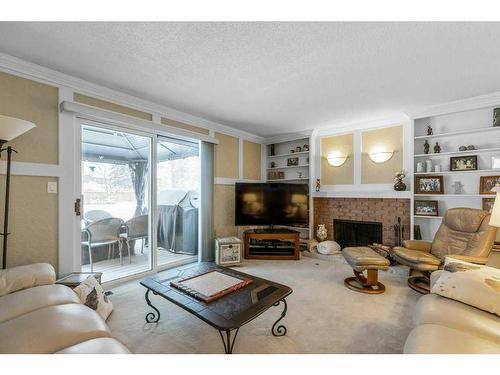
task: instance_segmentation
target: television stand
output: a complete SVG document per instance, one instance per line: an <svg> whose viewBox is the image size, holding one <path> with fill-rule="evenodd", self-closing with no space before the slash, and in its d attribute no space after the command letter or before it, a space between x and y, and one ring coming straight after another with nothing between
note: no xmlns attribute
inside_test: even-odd
<svg viewBox="0 0 500 375"><path fill-rule="evenodd" d="M276 228L268 229L252 229L244 232L244 255L245 259L264 259L295 260L299 260L300 256L300 236L298 231L285 228Z"/></svg>

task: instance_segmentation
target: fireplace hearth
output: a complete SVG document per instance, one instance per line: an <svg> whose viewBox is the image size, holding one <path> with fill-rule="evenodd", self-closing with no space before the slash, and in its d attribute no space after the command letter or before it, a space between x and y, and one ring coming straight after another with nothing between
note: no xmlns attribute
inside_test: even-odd
<svg viewBox="0 0 500 375"><path fill-rule="evenodd" d="M360 221L352 220L348 220L334 219L333 222L334 234L334 238L341 248L356 246L366 246L375 243L382 243L382 237L383 231L381 222Z"/></svg>

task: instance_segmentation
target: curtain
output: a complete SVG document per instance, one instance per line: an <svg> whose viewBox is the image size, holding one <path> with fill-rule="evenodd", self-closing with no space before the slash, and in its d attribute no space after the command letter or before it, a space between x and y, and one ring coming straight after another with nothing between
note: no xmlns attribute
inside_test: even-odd
<svg viewBox="0 0 500 375"><path fill-rule="evenodd" d="M128 164L130 172L134 190L136 201L136 207L134 216L138 216L144 214L144 205L146 184L147 180L148 168L148 161L137 161L135 162L129 162Z"/></svg>
<svg viewBox="0 0 500 375"><path fill-rule="evenodd" d="M214 234L214 206L213 202L214 192L214 144L209 142L201 141L200 155L201 165L200 218L201 227L200 236L200 246L199 244L200 261L215 261Z"/></svg>

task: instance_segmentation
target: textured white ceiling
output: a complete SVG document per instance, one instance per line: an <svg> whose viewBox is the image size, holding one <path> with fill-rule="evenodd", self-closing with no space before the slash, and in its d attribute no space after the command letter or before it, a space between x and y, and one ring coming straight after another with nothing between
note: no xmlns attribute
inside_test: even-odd
<svg viewBox="0 0 500 375"><path fill-rule="evenodd" d="M263 136L308 129L343 122L371 120L396 115L430 105L500 91L500 23L0 23L0 51L65 73L183 111Z"/></svg>

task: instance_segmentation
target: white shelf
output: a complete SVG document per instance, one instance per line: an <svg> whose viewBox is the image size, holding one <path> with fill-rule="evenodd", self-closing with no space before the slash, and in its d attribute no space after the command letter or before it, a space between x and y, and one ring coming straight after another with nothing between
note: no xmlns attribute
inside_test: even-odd
<svg viewBox="0 0 500 375"><path fill-rule="evenodd" d="M309 167L309 164L305 164L307 165L290 166L285 166L279 167L267 168L268 172L270 170L283 169L300 168L305 168Z"/></svg>
<svg viewBox="0 0 500 375"><path fill-rule="evenodd" d="M266 157L269 159L273 158L277 158L289 156L300 155L309 154L309 151L304 151L300 152L288 153L284 154L274 155L273 156L269 155Z"/></svg>
<svg viewBox="0 0 500 375"><path fill-rule="evenodd" d="M465 155L479 153L493 152L500 151L500 148L487 148L485 149L470 150L464 151L455 151L436 153L422 154L418 154L414 155L415 158L426 157L430 157L446 155Z"/></svg>
<svg viewBox="0 0 500 375"><path fill-rule="evenodd" d="M444 217L440 216L432 216L418 215L414 215L414 218L431 219L441 219Z"/></svg>
<svg viewBox="0 0 500 375"><path fill-rule="evenodd" d="M414 194L415 197L464 197L482 197L493 198L496 196L493 194Z"/></svg>
<svg viewBox="0 0 500 375"><path fill-rule="evenodd" d="M278 182L295 181L306 181L310 179L308 178L288 178L284 179L268 179L267 182Z"/></svg>
<svg viewBox="0 0 500 375"><path fill-rule="evenodd" d="M440 175L455 174L459 175L460 174L483 173L500 173L500 169L477 169L479 170L458 171L451 171L431 172L417 172L413 174L415 175Z"/></svg>
<svg viewBox="0 0 500 375"><path fill-rule="evenodd" d="M486 132L495 131L499 131L500 127L495 127L491 126L489 127L477 128L473 128L465 130L461 130L453 132L449 132L437 134L430 135L418 136L414 137L415 140L424 139L453 136L467 134Z"/></svg>

